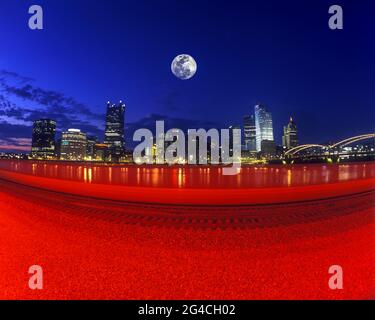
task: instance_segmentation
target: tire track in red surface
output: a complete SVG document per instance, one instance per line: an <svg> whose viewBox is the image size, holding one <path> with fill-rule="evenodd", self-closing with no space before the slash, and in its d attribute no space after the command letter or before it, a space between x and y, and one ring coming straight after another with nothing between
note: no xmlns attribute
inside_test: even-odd
<svg viewBox="0 0 375 320"><path fill-rule="evenodd" d="M41 204L51 209L58 209L67 213L89 217L93 219L100 219L110 221L115 221L130 224L167 226L172 227L187 227L218 228L261 228L304 223L346 215L374 207L375 191L324 200L270 205L212 206L197 206L145 204L130 203L82 197L37 189L14 183L4 181L0 179L0 187L5 188L15 195L20 194L22 198L27 197L31 203Z"/></svg>
<svg viewBox="0 0 375 320"><path fill-rule="evenodd" d="M313 203L308 211L304 211L301 205L246 208L245 214L258 215L285 216L276 221L260 224L260 220L249 220L244 228L230 222L229 227L219 228L206 216L194 222L185 221L186 216L196 219L197 213L186 212L182 220L153 221L151 217L163 215L179 216L175 206L172 211L155 212L160 206L146 206L88 199L23 187L6 182L0 182L0 298L35 299L346 299L374 298L375 286L375 254L373 249L375 242L374 201L373 192L348 198ZM41 264L45 271L45 290L38 292L27 289L27 268L34 263ZM339 263L344 269L344 291L333 291L328 288L328 266ZM126 208L132 205L133 211L129 213ZM233 214L225 208L227 214Z"/></svg>

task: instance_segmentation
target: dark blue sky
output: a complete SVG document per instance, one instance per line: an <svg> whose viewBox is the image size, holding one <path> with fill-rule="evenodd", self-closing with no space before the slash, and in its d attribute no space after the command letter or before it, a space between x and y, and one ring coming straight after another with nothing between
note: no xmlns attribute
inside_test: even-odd
<svg viewBox="0 0 375 320"><path fill-rule="evenodd" d="M131 139L133 129L166 118L169 126L180 127L225 127L231 124L241 124L243 115L251 113L256 102L262 102L272 111L276 141L280 143L283 126L293 114L299 128L302 142L322 142L344 138L357 134L374 132L374 99L375 69L374 20L375 6L371 0L351 1L269 1L260 0L208 1L199 0L183 1L151 0L122 1L54 0L45 1L1 0L0 36L2 43L0 56L0 149L22 149L30 143L32 121L40 117L51 117L57 120L60 131L73 126L102 136L106 101L122 99L126 104L127 140ZM195 77L187 82L174 77L170 69L171 60L180 53L190 53L198 62L198 71ZM33 4L40 4L44 10L44 30L34 32L28 28L28 7ZM333 31L328 28L328 7L333 4L342 5L344 10L344 31Z"/></svg>

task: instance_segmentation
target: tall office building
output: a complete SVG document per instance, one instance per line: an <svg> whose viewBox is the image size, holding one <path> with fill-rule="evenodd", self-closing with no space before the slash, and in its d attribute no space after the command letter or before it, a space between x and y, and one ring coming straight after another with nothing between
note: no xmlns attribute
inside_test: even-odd
<svg viewBox="0 0 375 320"><path fill-rule="evenodd" d="M63 160L77 161L81 161L85 160L87 148L87 139L86 134L82 132L78 129L70 129L66 132L62 132L61 147L61 153L60 158Z"/></svg>
<svg viewBox="0 0 375 320"><path fill-rule="evenodd" d="M105 133L105 139L104 143L108 145L109 147L111 159L113 161L118 161L124 154L125 147L124 132L124 123L125 109L125 105L120 100L120 104L113 104L108 101L107 108L106 120Z"/></svg>
<svg viewBox="0 0 375 320"><path fill-rule="evenodd" d="M298 146L299 141L298 140L298 132L296 124L293 119L292 116L287 126L284 126L284 134L282 139L283 145L283 147L287 149L291 149Z"/></svg>
<svg viewBox="0 0 375 320"><path fill-rule="evenodd" d="M255 106L255 113L256 135L256 148L257 152L263 151L262 150L262 141L274 141L273 128L272 116L271 112L268 111L266 107L260 104L259 104Z"/></svg>
<svg viewBox="0 0 375 320"><path fill-rule="evenodd" d="M101 143L97 143L94 147L94 155L92 160L99 161L107 161L108 159L109 153L109 149L108 145Z"/></svg>
<svg viewBox="0 0 375 320"><path fill-rule="evenodd" d="M87 146L86 155L88 159L93 160L94 158L94 151L95 146L98 142L98 137L90 135L87 135Z"/></svg>
<svg viewBox="0 0 375 320"><path fill-rule="evenodd" d="M256 130L255 119L254 115L249 115L251 116L245 116L244 119L244 143L245 151L254 152L256 151Z"/></svg>
<svg viewBox="0 0 375 320"><path fill-rule="evenodd" d="M40 119L33 122L32 143L32 150L31 154L33 158L43 158L41 159L53 158L55 155L55 140L56 122L52 120L48 119Z"/></svg>
<svg viewBox="0 0 375 320"><path fill-rule="evenodd" d="M57 139L55 143L55 157L56 159L60 159L61 153L61 138L59 139Z"/></svg>
<svg viewBox="0 0 375 320"><path fill-rule="evenodd" d="M273 158L275 155L276 157L276 150L277 148L275 142L270 140L262 140L261 145L261 155L264 157L269 158Z"/></svg>
<svg viewBox="0 0 375 320"><path fill-rule="evenodd" d="M238 142L238 140L241 144L241 130L240 126L237 126L233 125L229 127L229 155L232 156L234 155L234 151L235 147L239 148L241 151L241 145L239 146L235 146L234 143L235 141Z"/></svg>

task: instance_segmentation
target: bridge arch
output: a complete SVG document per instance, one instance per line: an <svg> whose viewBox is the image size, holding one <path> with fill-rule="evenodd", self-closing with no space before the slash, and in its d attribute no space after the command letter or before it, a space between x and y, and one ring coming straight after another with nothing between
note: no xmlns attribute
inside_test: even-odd
<svg viewBox="0 0 375 320"><path fill-rule="evenodd" d="M325 145L315 144L305 144L307 145L302 145L291 149L286 152L285 155L294 155L300 152L301 151L312 148L320 148L324 149L329 147Z"/></svg>
<svg viewBox="0 0 375 320"><path fill-rule="evenodd" d="M375 140L375 134L364 134L366 135L361 135L349 138L341 141L335 144L330 146L330 148L343 147L344 147L353 143L365 140L374 138Z"/></svg>
<svg viewBox="0 0 375 320"><path fill-rule="evenodd" d="M344 147L353 143L365 140L371 139L375 139L375 134L365 134L363 135L362 135L351 137L331 145L309 144L302 145L291 149L286 152L285 153L286 156L291 155L295 155L300 152L311 148L319 148L331 150L338 147Z"/></svg>

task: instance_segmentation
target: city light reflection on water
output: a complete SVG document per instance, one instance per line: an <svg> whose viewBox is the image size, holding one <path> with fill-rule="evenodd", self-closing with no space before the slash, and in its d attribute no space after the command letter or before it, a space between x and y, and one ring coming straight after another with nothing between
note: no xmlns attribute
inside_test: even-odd
<svg viewBox="0 0 375 320"><path fill-rule="evenodd" d="M284 166L254 166L242 167L238 175L230 176L224 176L221 167L165 166L159 166L141 167L133 165L122 166L118 165L104 165L49 162L39 162L6 160L0 162L0 169L38 176L77 181L88 183L110 184L134 186L168 187L183 188L247 188L291 186L323 184L375 177L375 163L358 163L334 165L317 164Z"/></svg>

